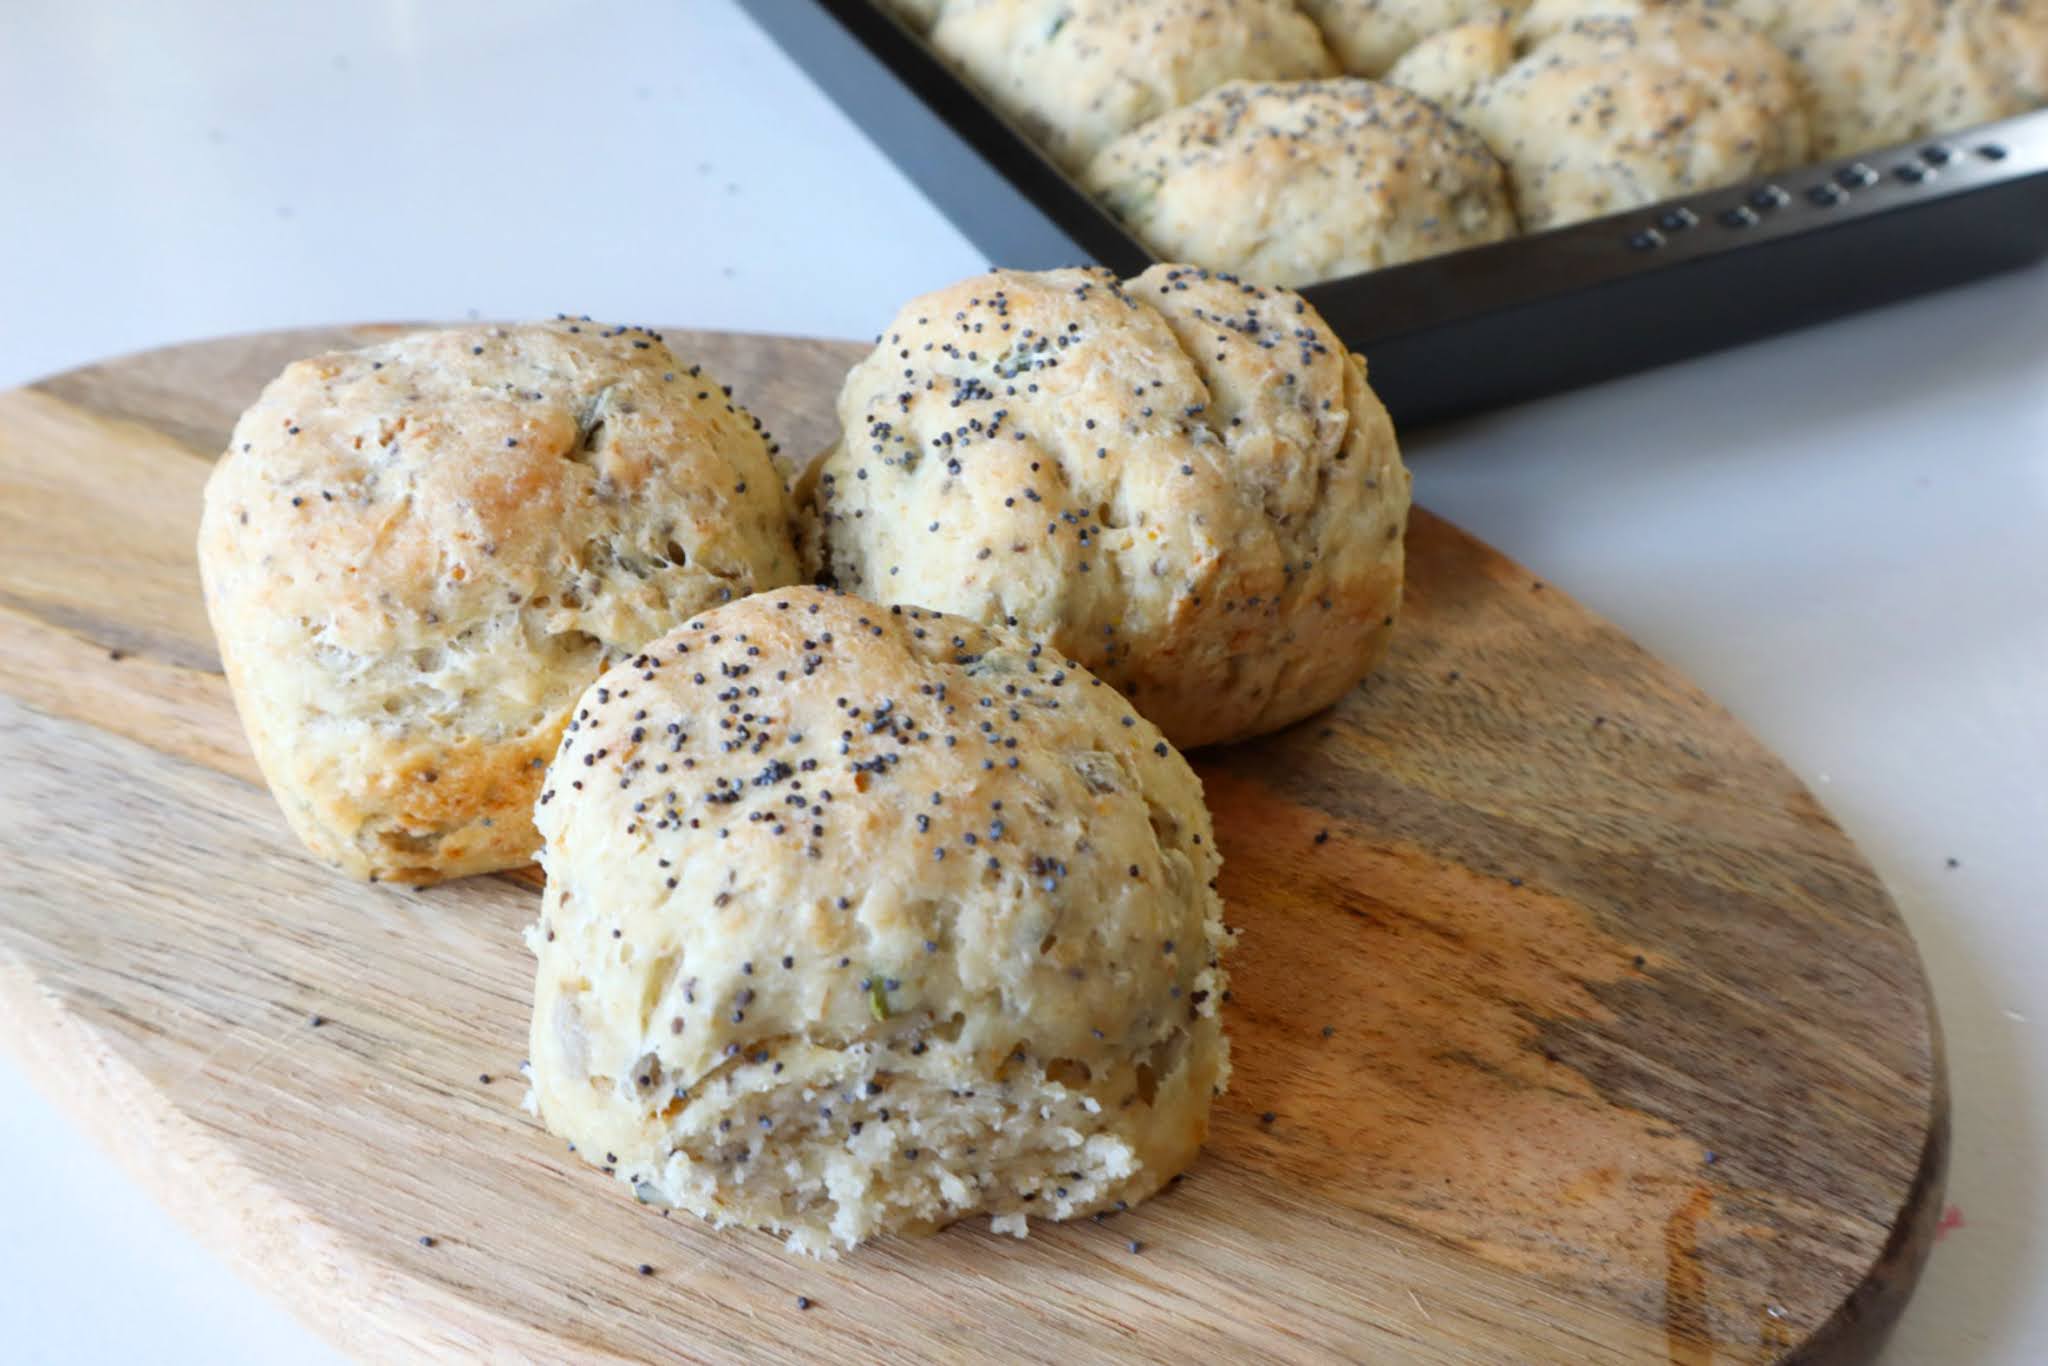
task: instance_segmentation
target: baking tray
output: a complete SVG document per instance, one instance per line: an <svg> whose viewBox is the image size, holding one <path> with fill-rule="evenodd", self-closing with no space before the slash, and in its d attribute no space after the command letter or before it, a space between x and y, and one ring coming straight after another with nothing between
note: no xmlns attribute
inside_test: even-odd
<svg viewBox="0 0 2048 1366"><path fill-rule="evenodd" d="M1931 139L1808 167L1587 222L1308 287L1304 292L1348 344L1368 356L1374 388L1399 422L1411 428L1568 390L2024 265L2048 255L2048 110ZM1152 255L911 32L870 0L739 0L743 8L995 263L1029 270L1092 260L1128 277L1152 264Z"/></svg>

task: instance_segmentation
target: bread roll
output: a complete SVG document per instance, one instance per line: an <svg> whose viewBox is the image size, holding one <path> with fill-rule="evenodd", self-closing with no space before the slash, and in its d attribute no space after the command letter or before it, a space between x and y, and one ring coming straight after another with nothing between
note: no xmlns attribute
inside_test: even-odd
<svg viewBox="0 0 2048 1366"><path fill-rule="evenodd" d="M1529 230L1560 226L1798 165L1807 158L1808 128L1791 62L1753 26L1732 14L1675 6L1641 6L1636 18L1611 12L1596 0L1569 0L1561 7L1539 2L1526 17L1512 48L1468 27L1440 35L1405 56L1389 77L1443 103L1449 113L1481 135L1506 165L1521 223ZM1488 70L1513 51L1514 60L1502 70ZM1593 17L1558 17L1560 10Z"/></svg>
<svg viewBox="0 0 2048 1366"><path fill-rule="evenodd" d="M1337 69L1314 25L1288 0L947 0L931 35L931 42L1059 164L1078 173L1111 139L1232 79L1277 79L1331 75Z"/></svg>
<svg viewBox="0 0 2048 1366"><path fill-rule="evenodd" d="M1385 78L1387 84L1407 90L1448 111L1460 111L1514 63L1516 56L1515 28L1497 18L1470 22L1434 34L1410 48L1391 68Z"/></svg>
<svg viewBox="0 0 2048 1366"><path fill-rule="evenodd" d="M1504 239L1517 230L1502 167L1483 141L1424 100L1396 87L1350 78L1265 84L1232 82L1115 140L1092 163L1084 181L1161 259L1188 260L1265 283L1300 286Z"/></svg>
<svg viewBox="0 0 2048 1366"><path fill-rule="evenodd" d="M198 553L222 661L258 762L290 823L314 854L357 877L424 882L529 863L538 846L531 805L574 700L607 665L708 605L797 578L789 498L758 425L713 380L675 358L654 332L564 319L549 324L428 332L291 364L243 416L207 487Z"/></svg>
<svg viewBox="0 0 2048 1366"><path fill-rule="evenodd" d="M1127 284L1100 270L987 273L911 302L847 379L840 396L841 440L806 477L812 554L838 586L875 600L916 602L986 622L1016 625L1104 676L1182 748L1273 731L1334 702L1369 671L1390 634L1400 598L1409 482L1388 417L1354 357L1299 296L1190 267L1157 266Z"/></svg>
<svg viewBox="0 0 2048 1366"><path fill-rule="evenodd" d="M1815 156L1843 156L2015 115L2048 104L2048 0L1730 0L1731 7L1755 21L1793 57L1809 103Z"/></svg>
<svg viewBox="0 0 2048 1366"><path fill-rule="evenodd" d="M1348 72L1371 77L1382 77L1404 55L1422 41L1454 27L1496 17L1511 18L1526 7L1530 0L1300 0L1303 9L1321 28L1330 47Z"/></svg>
<svg viewBox="0 0 2048 1366"><path fill-rule="evenodd" d="M1012 631L803 588L761 594L708 612L611 670L580 701L539 800L548 891L530 942L539 960L530 1050L534 1106L550 1128L645 1199L691 1211L714 1223L775 1229L802 1251L823 1252L888 1232L923 1232L978 1213L1021 1235L1027 1215L1061 1220L1148 1196L1193 1159L1229 1065L1217 1011L1225 988L1218 855L1196 776L1154 728L1084 669Z"/></svg>
<svg viewBox="0 0 2048 1366"><path fill-rule="evenodd" d="M1816 160L1844 156L2005 118L2048 104L2048 0L1534 0L1519 22L1525 36L1546 36L1578 18L1659 16L1682 11L1747 19L1782 50L1793 64L1808 117L1811 153Z"/></svg>

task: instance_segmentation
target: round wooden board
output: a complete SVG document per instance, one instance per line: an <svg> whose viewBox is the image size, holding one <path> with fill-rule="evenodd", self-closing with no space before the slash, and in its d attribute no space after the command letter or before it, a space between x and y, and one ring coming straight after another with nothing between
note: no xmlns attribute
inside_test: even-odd
<svg viewBox="0 0 2048 1366"><path fill-rule="evenodd" d="M1947 1153L1947 1102L1937 1027L1912 941L1875 876L1806 790L1723 711L1616 631L1452 526L1417 512L1408 611L1383 670L1337 709L1277 737L1199 756L1226 861L1222 888L1242 937L1228 1018L1238 1065L1204 1156L1183 1182L1126 1216L998 1238L980 1221L821 1263L631 1203L519 1108L531 964L519 937L538 905L530 873L415 891L345 882L305 858L255 778L203 617L192 549L202 481L237 412L288 358L388 334L367 328L235 339L134 356L0 397L0 1034L91 1131L250 1276L362 1355L911 1360L925 1358L1670 1362L1857 1359L1872 1352L1910 1292L1930 1243ZM726 378L794 452L820 448L852 345L677 332L671 344Z"/></svg>

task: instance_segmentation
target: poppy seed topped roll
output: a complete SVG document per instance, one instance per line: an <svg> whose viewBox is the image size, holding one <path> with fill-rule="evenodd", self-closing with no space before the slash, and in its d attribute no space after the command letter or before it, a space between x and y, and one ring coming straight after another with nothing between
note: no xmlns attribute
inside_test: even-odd
<svg viewBox="0 0 2048 1366"><path fill-rule="evenodd" d="M1316 27L1288 0L946 0L931 32L931 44L1059 164L1078 172L1111 139L1232 79L1273 80L1331 75L1337 69Z"/></svg>
<svg viewBox="0 0 2048 1366"><path fill-rule="evenodd" d="M1790 58L1803 96L1814 159L1849 155L2023 113L2048 103L2048 0L1533 0L1519 26L1525 35L1546 36L1581 18L1653 18L1689 11L1713 17L1748 20Z"/></svg>
<svg viewBox="0 0 2048 1366"><path fill-rule="evenodd" d="M717 1224L772 1228L811 1253L985 1213L1020 1234L1026 1214L1058 1220L1150 1195L1194 1157L1228 1064L1218 1016L1226 935L1214 883L1221 865L1197 777L1151 725L1084 669L1010 631L806 588L768 592L706 613L610 671L581 699L539 799L548 890L529 941L539 960L530 1050L534 1103L547 1126L650 1200L692 1211Z"/></svg>
<svg viewBox="0 0 2048 1366"><path fill-rule="evenodd" d="M1627 14L1603 0L1540 0L1510 29L1502 19L1447 30L1410 49L1386 79L1440 102L1453 117L1479 134L1506 165L1522 226L1533 231L1573 223L1798 165L1808 152L1808 125L1794 69L1788 58L1749 22L1731 13L1682 5L1652 5L1626 0Z"/></svg>
<svg viewBox="0 0 2048 1366"><path fill-rule="evenodd" d="M1792 57L1808 98L1816 157L1847 155L2018 114L2048 103L2048 0L1717 0L1753 20Z"/></svg>
<svg viewBox="0 0 2048 1366"><path fill-rule="evenodd" d="M842 438L805 476L808 550L838 586L874 600L916 602L1039 637L1105 678L1183 749L1278 729L1333 703L1368 673L1390 635L1400 599L1409 482L1387 414L1367 383L1365 368L1299 295L1192 268L1160 266L1127 283L1100 269L987 273L912 301L849 375L838 400Z"/></svg>
<svg viewBox="0 0 2048 1366"><path fill-rule="evenodd" d="M1438 33L1474 21L1515 15L1527 7L1531 0L1300 0L1303 9L1321 28L1331 48L1349 72L1379 78L1413 47Z"/></svg>
<svg viewBox="0 0 2048 1366"><path fill-rule="evenodd" d="M1322 81L1229 84L1110 143L1090 166L1084 183L1164 260L1189 260L1265 283L1300 286L1504 239L1517 231L1503 169L1484 141L1408 90L1353 77Z"/></svg>
<svg viewBox="0 0 2048 1366"><path fill-rule="evenodd" d="M242 417L208 484L198 547L208 609L235 701L261 769L291 824L313 853L354 876L421 882L527 864L538 847L531 805L574 700L606 665L709 605L797 578L790 500L758 425L715 382L671 354L658 333L563 318L548 324L425 332L291 364Z"/></svg>

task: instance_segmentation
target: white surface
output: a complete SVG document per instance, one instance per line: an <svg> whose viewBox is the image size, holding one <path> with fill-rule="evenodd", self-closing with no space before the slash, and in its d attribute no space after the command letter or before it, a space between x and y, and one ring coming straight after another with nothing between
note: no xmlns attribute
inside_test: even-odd
<svg viewBox="0 0 2048 1366"><path fill-rule="evenodd" d="M907 296L980 268L977 254L725 0L580 5L442 0L329 5L0 2L0 386L121 351L223 332L318 322L579 312L658 323L865 337ZM2048 1361L2041 1152L2048 1125L2048 900L2042 893L2048 826L2048 271L2038 270L1410 442L1421 497L1615 620L1703 684L1789 759L1875 861L1918 934L1943 1012L1957 1107L1951 1197L1967 1222L1941 1243L1887 1362L1972 1363ZM241 1286L0 1061L0 1312L11 1361L316 1362L331 1357L277 1307Z"/></svg>

